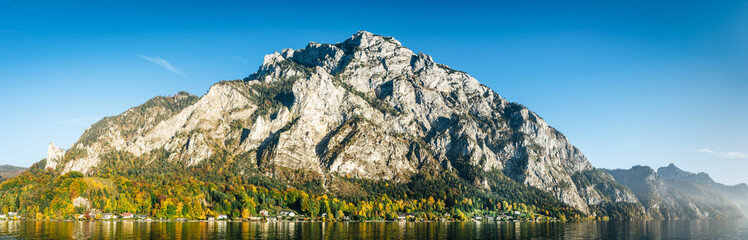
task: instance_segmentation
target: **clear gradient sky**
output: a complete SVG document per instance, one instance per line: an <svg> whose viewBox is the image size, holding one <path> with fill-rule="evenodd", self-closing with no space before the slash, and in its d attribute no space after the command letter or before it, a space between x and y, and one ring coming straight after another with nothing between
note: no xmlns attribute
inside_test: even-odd
<svg viewBox="0 0 748 240"><path fill-rule="evenodd" d="M748 1L511 1L507 2L445 1L402 1L362 3L355 1L249 2L133 1L43 1L0 0L0 138L0 164L27 166L45 157L49 141L68 148L90 124L105 116L116 115L157 95L171 95L182 90L202 96L215 81L243 78L258 69L264 55L286 48L302 48L310 41L332 43L343 41L359 29L394 37L414 51L432 55L434 60L470 74L509 100L524 104L562 132L599 168L627 168L639 164L658 167L673 163L688 171L705 171L718 181L729 183L748 182L748 10Z"/></svg>

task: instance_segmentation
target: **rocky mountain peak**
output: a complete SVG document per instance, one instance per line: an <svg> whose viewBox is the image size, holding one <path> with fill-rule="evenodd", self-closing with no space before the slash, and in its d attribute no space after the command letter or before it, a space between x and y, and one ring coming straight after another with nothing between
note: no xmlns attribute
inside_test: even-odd
<svg viewBox="0 0 748 240"><path fill-rule="evenodd" d="M287 49L267 55L257 71L242 81L224 81L213 85L205 96L199 98L178 93L174 98L184 98L189 101L172 101L157 99L129 110L118 116L105 118L84 133L76 148L85 150L81 157L64 164L63 172L73 170L85 173L97 166L104 154L113 151L124 151L139 157L161 149L170 153L168 160L183 162L187 166L197 165L217 152L227 151L253 160L253 164L265 169L276 166L313 171L322 174L333 174L379 180L407 181L409 177L425 169L454 172L473 183L487 188L485 172L492 171L500 173L516 181L554 194L558 199L584 212L589 210L587 202L579 192L584 191L584 196L601 196L595 188L579 189L571 178L575 173L593 169L583 154L562 135L536 114L520 104L510 102L466 73L435 62L426 53L415 54L393 38L360 31L345 41L333 44L312 42L302 49ZM608 179L607 173L600 173L602 179Z"/></svg>
<svg viewBox="0 0 748 240"><path fill-rule="evenodd" d="M653 182L660 181L659 177L655 170L648 166L639 165L635 165L628 169L621 169L605 170L610 173L611 173L618 183L620 182L625 184L630 181L643 181Z"/></svg>
<svg viewBox="0 0 748 240"><path fill-rule="evenodd" d="M191 97L193 97L195 96L185 91L180 91L180 92L170 97L178 100L183 100L187 99Z"/></svg>
<svg viewBox="0 0 748 240"><path fill-rule="evenodd" d="M662 179L666 180L673 179L677 179L695 181L700 183L707 184L714 183L713 179L706 173L702 172L698 173L694 173L683 170L675 166L672 162L666 167L662 167L658 168L657 173Z"/></svg>
<svg viewBox="0 0 748 240"><path fill-rule="evenodd" d="M313 71L318 67L325 72L334 75L346 70L346 67L358 69L372 67L372 64L384 65L384 71L401 70L406 64L391 69L386 65L388 61L400 61L407 64L415 54L393 38L377 35L364 31L359 31L347 40L334 44L310 42L305 48L296 50L286 49L265 56L263 63L259 70L244 80L270 80L282 77L290 77L303 75L304 70Z"/></svg>
<svg viewBox="0 0 748 240"><path fill-rule="evenodd" d="M693 173L687 172L682 170L672 163L671 162L668 166L664 167L660 167L657 171L660 176L664 178L684 177L688 176L693 175Z"/></svg>
<svg viewBox="0 0 748 240"><path fill-rule="evenodd" d="M362 48L378 47L387 44L394 44L398 46L402 46L400 42L396 40L392 37L386 37L374 34L367 31L362 30L353 35L352 37L344 41L342 45L356 46Z"/></svg>

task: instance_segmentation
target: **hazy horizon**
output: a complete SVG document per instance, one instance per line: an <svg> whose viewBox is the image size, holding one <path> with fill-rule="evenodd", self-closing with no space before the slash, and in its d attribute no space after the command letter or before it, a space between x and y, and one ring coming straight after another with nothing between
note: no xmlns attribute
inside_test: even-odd
<svg viewBox="0 0 748 240"><path fill-rule="evenodd" d="M466 72L510 101L521 103L540 115L581 150L595 167L627 169L634 165L646 165L655 169L672 163L686 171L707 173L718 182L733 184L748 182L744 172L748 167L748 70L748 3L741 1L657 3L647 2L604 2L587 1L538 5L527 3L472 3L445 6L443 2L391 2L378 5L344 2L315 5L301 2L293 4L192 4L137 2L77 3L0 1L0 87L1 112L0 163L27 167L45 157L49 141L68 149L87 127L103 117L116 115L157 95L173 95L182 90L202 96L212 84L222 80L240 79L258 70L264 55L287 48L303 48L308 42L333 43L343 41L359 30L394 37L411 50L431 55L435 61Z"/></svg>

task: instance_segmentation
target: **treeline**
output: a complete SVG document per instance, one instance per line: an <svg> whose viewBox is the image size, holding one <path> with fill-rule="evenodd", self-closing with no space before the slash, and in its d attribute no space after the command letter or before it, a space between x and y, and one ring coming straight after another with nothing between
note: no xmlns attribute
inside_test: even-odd
<svg viewBox="0 0 748 240"><path fill-rule="evenodd" d="M435 220L439 219L466 220L472 216L495 215L521 213L514 218L575 220L585 218L581 213L539 190L519 184L497 173L487 173L489 189L475 186L451 172L423 171L409 181L401 183L350 178L330 175L328 190L323 186L318 173L287 169L275 166L258 168L253 154L234 155L217 144L213 146L214 155L195 166L186 166L176 161L169 161L170 153L162 148L138 157L126 152L112 152L102 155L100 166L86 176L76 171L61 175L43 168L44 162L37 163L21 175L0 184L0 207L4 212L16 211L30 219L69 219L92 208L108 213L132 213L149 215L158 219L173 219L177 218L204 219L224 214L234 218L256 217L261 209L273 213L285 210L292 210L310 219L329 220L393 220L401 213L409 214L420 220ZM268 177L271 172L275 177Z"/></svg>

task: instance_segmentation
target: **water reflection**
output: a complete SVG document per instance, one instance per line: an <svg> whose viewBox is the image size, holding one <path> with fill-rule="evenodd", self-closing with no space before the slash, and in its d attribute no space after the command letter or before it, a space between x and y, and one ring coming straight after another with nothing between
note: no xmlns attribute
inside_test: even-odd
<svg viewBox="0 0 748 240"><path fill-rule="evenodd" d="M211 222L44 222L0 221L0 239L199 239L214 238L237 239L398 239L591 239L676 239L705 238L744 239L748 238L748 222L744 220L696 220L694 221L648 221L626 222L548 223L495 223L491 222L421 223L390 222L376 223L313 223L307 222L287 223Z"/></svg>

